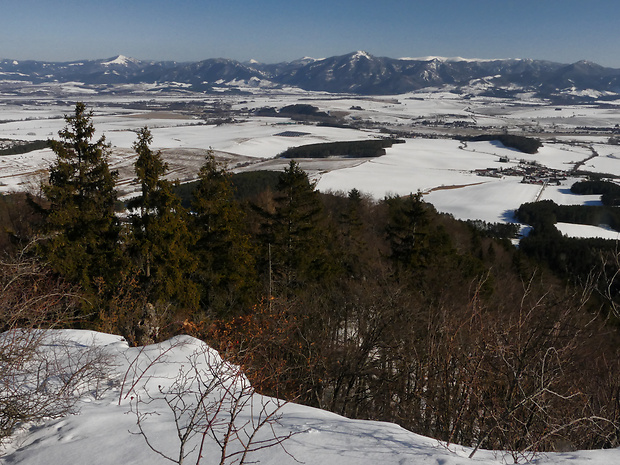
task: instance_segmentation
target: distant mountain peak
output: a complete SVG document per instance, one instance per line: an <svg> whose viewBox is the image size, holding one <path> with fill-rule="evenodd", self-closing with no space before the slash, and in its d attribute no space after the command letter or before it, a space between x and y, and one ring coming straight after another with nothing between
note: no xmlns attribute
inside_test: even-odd
<svg viewBox="0 0 620 465"><path fill-rule="evenodd" d="M373 58L372 55L371 55L365 51L357 51L353 53L351 57L352 60L358 60L363 58L366 59L370 60Z"/></svg>
<svg viewBox="0 0 620 465"><path fill-rule="evenodd" d="M140 61L129 57L127 57L121 54L114 58L110 59L107 61L100 63L105 66L114 65L119 65L126 66L130 64L135 64L139 62Z"/></svg>

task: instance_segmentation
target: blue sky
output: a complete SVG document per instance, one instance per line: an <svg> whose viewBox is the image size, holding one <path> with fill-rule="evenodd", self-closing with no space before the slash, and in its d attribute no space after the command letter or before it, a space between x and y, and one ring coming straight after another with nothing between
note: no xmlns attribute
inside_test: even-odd
<svg viewBox="0 0 620 465"><path fill-rule="evenodd" d="M1 9L0 58L60 61L106 58L121 54L141 59L196 61L208 58L223 57L244 61L252 58L267 63L293 60L304 56L323 57L364 50L374 55L391 57L456 56L471 58L534 58L568 63L585 59L607 66L620 68L620 0L380 0L330 1L238 0L219 1L197 0L25 0L13 1L3 0Z"/></svg>

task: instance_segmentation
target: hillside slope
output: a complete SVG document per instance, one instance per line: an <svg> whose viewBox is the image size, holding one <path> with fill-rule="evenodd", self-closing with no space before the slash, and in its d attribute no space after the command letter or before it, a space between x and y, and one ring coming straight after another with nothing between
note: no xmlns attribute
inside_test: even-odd
<svg viewBox="0 0 620 465"><path fill-rule="evenodd" d="M180 399L173 395L183 379L197 379L191 373L200 373L204 386L217 376L224 380L218 386L227 386L227 394L248 388L243 375L227 378L226 373L237 373L235 368L222 362L216 353L196 339L183 336L152 346L130 348L121 337L87 331L65 330L49 332L42 348L67 363L67 353L75 360L94 352L105 356L107 380L81 392L76 414L35 425L26 425L0 457L0 463L28 465L42 463L49 465L88 463L93 465L124 464L162 464L170 462L149 449L136 424L136 406L143 413L142 424L146 436L154 447L164 454L176 457L179 442L173 418L162 393L170 400ZM405 430L393 424L347 419L331 413L294 404L284 404L257 394L252 398L253 418L249 402L237 417L237 423L245 425L245 431L251 431L248 421L257 418L257 413L279 405L279 419L273 430L266 428L258 433L257 440L267 440L274 435L283 437L294 434L282 444L261 449L247 456L248 461L269 464L299 463L329 465L400 464L404 463L453 465L462 464L493 465L512 461L512 456L480 450L473 459L467 459L470 450L452 445L448 446ZM612 450L545 454L536 457L536 464L597 465L620 463L620 449ZM220 450L212 439L207 437L202 454L202 464L215 463L219 460ZM200 436L188 442L186 463L196 463ZM182 397L188 403L195 402L187 387ZM213 400L219 391L213 390L207 398ZM184 424L188 416L180 415L180 424ZM234 451L235 444L231 443L229 452Z"/></svg>

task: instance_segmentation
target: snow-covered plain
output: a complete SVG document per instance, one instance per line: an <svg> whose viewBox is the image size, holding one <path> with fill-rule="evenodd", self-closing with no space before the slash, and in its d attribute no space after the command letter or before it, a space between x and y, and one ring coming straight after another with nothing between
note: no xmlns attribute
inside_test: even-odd
<svg viewBox="0 0 620 465"><path fill-rule="evenodd" d="M175 381L197 369L207 383L214 374L222 375L232 368L222 362L217 353L198 340L187 336L179 336L160 344L131 348L121 337L88 331L52 330L42 347L60 357L83 357L93 350L104 357L108 383L101 383L80 393L75 413L62 418L24 425L0 454L0 464L45 465L81 464L98 465L124 464L129 465L154 465L171 463L150 449L139 432L135 412L138 399L144 402L139 405L148 416L143 419L143 427L149 442L162 453L176 457L179 443L174 421L160 392L169 392ZM238 417L238 424L243 424L254 417L264 404L269 410L280 406L278 423L259 431L258 440L266 440L274 435L283 437L293 433L281 446L277 445L251 453L247 462L276 465L302 463L308 465L374 465L379 464L496 465L514 462L511 454L505 452L480 450L469 460L470 449L444 443L412 433L394 424L372 421L350 420L332 413L291 403L285 403L255 394L251 410L249 402ZM620 463L620 449L538 454L527 458L539 465L608 465ZM201 464L219 463L220 450L212 439L206 438ZM247 388L244 378L224 381L233 393ZM200 438L196 436L186 450L191 452L184 463L197 463L198 450L191 451ZM183 397L187 402L193 402L190 394ZM207 398L216 398L216 393Z"/></svg>
<svg viewBox="0 0 620 465"><path fill-rule="evenodd" d="M620 112L594 106L554 106L526 99L519 102L477 96L466 99L449 92L423 92L397 96L368 97L340 96L291 90L253 90L254 95L220 98L236 110L310 103L323 111L338 112L360 120L387 125L405 132L427 120L420 134L388 149L386 155L375 159L352 159L300 160L322 191L348 191L354 187L378 199L386 196L421 192L438 210L462 219L481 219L487 221L513 221L513 212L521 203L546 198L561 204L600 204L599 196L577 196L569 191L576 178L569 178L559 186L522 184L517 176L488 177L476 175L475 169L516 167L520 160L534 161L559 170L568 170L583 161L582 169L620 175L620 146L607 145L607 136L576 133L578 127L620 124ZM111 356L110 383L106 391L81 393L78 414L35 425L25 425L0 458L0 464L56 464L77 463L102 464L155 464L168 462L147 447L137 428L125 377L133 360L156 357L165 351L165 356L136 387L132 400L157 386L168 387L193 354L211 354L211 362L220 359L197 340L185 337L144 348L130 348L120 337L89 332L69 331L58 333L75 352L97 347ZM383 135L378 129L355 130L294 123L286 119L247 116L238 122L214 125L186 113L130 109L129 105L145 100L144 95L100 96L75 83L61 86L66 99L84 100L93 110L97 137L104 135L112 147L111 165L121 172L121 189L131 192L133 154L131 148L137 129L148 125L154 135L153 148L161 149L171 168L171 176L185 180L195 176L209 147L231 162L233 169L281 169L289 162L272 158L290 146L329 141L362 140ZM513 461L511 456L500 452L480 451L470 460L470 450L416 435L392 424L349 420L328 412L288 403L282 407L278 434L297 433L285 442L286 451L277 446L257 452L250 460L268 464L298 463L330 465L365 464L499 464ZM34 140L55 137L64 124L63 115L72 113L72 105L50 98L37 100L34 93L22 102L0 95L0 139ZM442 124L456 121L514 131L533 127L558 134L543 136L544 145L538 154L530 156L491 142L464 143L439 137ZM54 154L49 149L24 154L0 157L0 192L37 189ZM542 454L533 458L536 464L597 465L620 463L620 450ZM176 446L175 428L163 411L149 418L150 437L165 451L173 453ZM618 234L603 227L557 224L564 235L617 238ZM214 96L149 95L157 105L201 99L205 105L213 103ZM210 442L204 456L219 452ZM286 137L286 131L303 132L299 137ZM196 463L195 455L187 463Z"/></svg>
<svg viewBox="0 0 620 465"><path fill-rule="evenodd" d="M386 155L375 159L344 158L300 161L322 191L346 191L356 188L379 200L386 195L405 195L420 191L439 211L450 213L459 219L481 219L487 221L513 221L513 211L523 203L541 199L550 199L562 204L592 204L598 202L598 197L571 195L569 189L575 178L570 178L558 186L544 187L520 183L519 176L488 177L476 175L475 170L516 167L520 161L538 163L552 169L566 171L578 167L582 170L620 175L620 146L607 144L608 137L597 133L590 134L580 128L620 125L620 112L607 105L557 106L525 96L521 101L471 95L465 98L451 92L436 90L390 96L370 97L333 95L296 89L275 89L242 88L251 94L239 96L219 96L196 94L149 94L146 107L158 108L135 110L136 105L145 105L144 87L119 96L84 93L76 95L93 109L97 137L104 135L112 148L111 166L120 171L120 194L129 195L136 189L132 167L136 157L131 148L139 128L149 126L153 135L153 149L160 149L170 168L169 178L187 181L195 177L209 148L227 160L233 170L282 169L289 162L273 158L289 147L320 142L369 139L383 136L379 125L419 134L388 149ZM55 137L64 124L63 115L72 113L71 105L49 98L4 96L0 95L0 139L36 140ZM445 126L456 123L498 130L541 132L543 147L534 155L525 154L493 142L460 142L439 137L446 131ZM48 148L26 154L0 157L0 192L35 189L45 177L45 171L54 156ZM364 130L328 127L297 123L288 119L254 116L252 110L265 107L279 108L296 103L306 103L354 121L370 122ZM240 113L233 123L208 124L195 113L160 109L176 103L208 107L227 107ZM500 156L509 160L500 164Z"/></svg>
<svg viewBox="0 0 620 465"><path fill-rule="evenodd" d="M575 237L577 238L582 237L599 238L613 240L617 241L620 240L620 233L612 229L608 226L603 225L599 226L576 224L558 222L555 225L558 230L564 235L570 237Z"/></svg>

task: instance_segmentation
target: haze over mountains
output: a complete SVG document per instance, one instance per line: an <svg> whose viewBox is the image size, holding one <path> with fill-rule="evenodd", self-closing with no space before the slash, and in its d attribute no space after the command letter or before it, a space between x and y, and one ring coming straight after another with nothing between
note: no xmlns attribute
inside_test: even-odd
<svg viewBox="0 0 620 465"><path fill-rule="evenodd" d="M233 60L220 58L188 63L165 61L144 61L120 56L108 59L60 63L56 62L0 60L0 89L6 91L25 83L76 82L92 85L142 84L169 83L171 87L203 92L215 90L237 89L241 86L271 87L294 86L305 90L366 95L380 95L399 94L429 88L446 88L456 93L506 97L527 93L534 97L574 101L616 99L620 91L620 69L607 68L588 61L566 64L540 60L518 59L478 60L431 58L422 59L377 57L359 51L345 55L319 59L306 58L290 62L265 64L252 61L244 63Z"/></svg>

